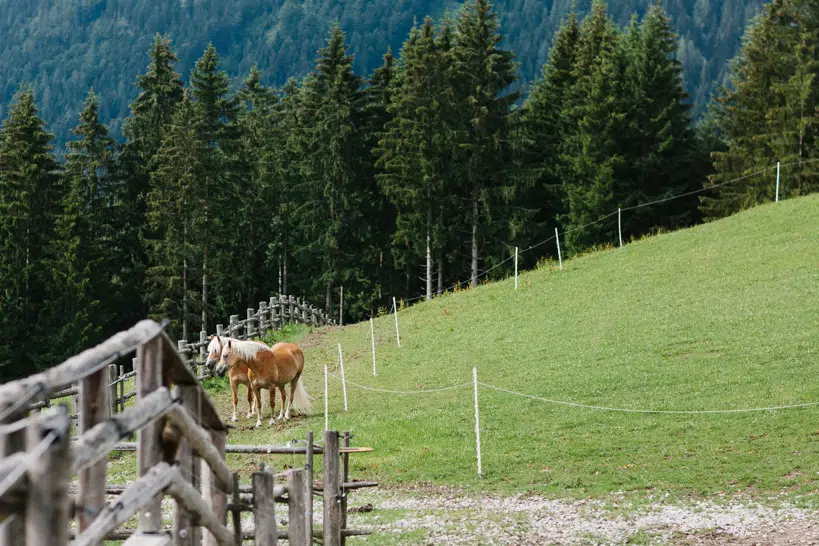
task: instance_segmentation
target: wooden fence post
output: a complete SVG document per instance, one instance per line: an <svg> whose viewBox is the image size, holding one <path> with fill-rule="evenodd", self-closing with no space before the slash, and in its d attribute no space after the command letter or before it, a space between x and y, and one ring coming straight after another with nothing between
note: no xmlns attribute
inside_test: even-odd
<svg viewBox="0 0 819 546"><path fill-rule="evenodd" d="M27 450L31 451L40 445L50 432L57 432L57 437L41 456L28 460L28 480L24 534L18 536L9 544L33 546L66 546L68 542L69 512L70 508L69 483L71 476L71 461L68 416L63 412L30 421L25 433ZM104 492L105 484L103 480L102 487Z"/></svg>
<svg viewBox="0 0 819 546"><path fill-rule="evenodd" d="M308 517L312 519L312 511L308 511L307 500L304 495L307 494L312 498L312 486L308 491L306 485L305 474L303 469L293 469L287 473L288 506L288 538L290 546L309 546L312 542L312 532L310 526L308 526Z"/></svg>
<svg viewBox="0 0 819 546"><path fill-rule="evenodd" d="M255 312L253 308L247 308L246 313L245 335L248 341L252 340L255 332L253 328L254 314Z"/></svg>
<svg viewBox="0 0 819 546"><path fill-rule="evenodd" d="M341 491L341 500L340 504L341 518L341 526L342 530L346 530L347 526L347 493L342 484ZM342 473L341 483L343 484L349 482L349 454L345 452L341 455L342 461ZM350 446L351 435L349 431L344 431L342 434L342 446L346 448ZM342 535L341 541L342 545L346 545L346 537Z"/></svg>
<svg viewBox="0 0 819 546"><path fill-rule="evenodd" d="M230 337L235 337L241 340L241 337L238 330L239 330L238 319L238 315L231 315L230 318L229 332L228 335Z"/></svg>
<svg viewBox="0 0 819 546"><path fill-rule="evenodd" d="M226 525L227 505L227 498L225 492L220 489L218 485L218 481L212 470L208 469L203 474L203 497L211 510L221 524ZM210 431L211 440L214 446L224 458L225 453L226 439L227 431ZM203 546L218 546L218 542L214 536L207 530L205 529Z"/></svg>
<svg viewBox="0 0 819 546"><path fill-rule="evenodd" d="M340 473L339 464L339 436L338 431L324 431L324 440L323 463L324 470L323 481L323 498L324 502L323 513L323 546L341 546L341 494L339 484Z"/></svg>
<svg viewBox="0 0 819 546"><path fill-rule="evenodd" d="M275 297L270 297L269 305L270 309L271 321L271 331L274 331L278 329L278 324L280 323L280 319L277 317L278 299Z"/></svg>
<svg viewBox="0 0 819 546"><path fill-rule="evenodd" d="M260 546L276 546L278 539L275 510L275 501L273 497L274 477L271 472L264 471L252 473L252 485L254 513L255 545ZM292 537L293 530L292 524L293 520L293 512L291 511L289 517L289 531ZM292 538L289 543L293 544Z"/></svg>
<svg viewBox="0 0 819 546"><path fill-rule="evenodd" d="M124 392L125 384L125 379L121 379L125 376L125 370L124 365L119 365L119 371L118 378L120 378L118 385L118 399L120 411L124 410L125 406Z"/></svg>
<svg viewBox="0 0 819 546"><path fill-rule="evenodd" d="M177 350L181 356L183 363L187 366L189 366L188 361L188 355L187 340L177 340Z"/></svg>
<svg viewBox="0 0 819 546"><path fill-rule="evenodd" d="M306 486L305 493L308 505L306 507L307 512L306 517L306 534L308 538L308 546L312 542L314 502L313 501L313 485L314 463L314 439L312 431L308 431L307 436L306 458L305 471L305 478Z"/></svg>
<svg viewBox="0 0 819 546"><path fill-rule="evenodd" d="M296 304L296 300L295 300L294 296L290 295L288 297L288 302L289 314L290 322L294 323L298 321L294 318L295 316L295 312L294 314Z"/></svg>
<svg viewBox="0 0 819 546"><path fill-rule="evenodd" d="M266 318L268 311L267 306L267 302L263 301L259 301L259 323L258 327L259 331L259 336L262 337L267 333L268 329L268 322Z"/></svg>
<svg viewBox="0 0 819 546"><path fill-rule="evenodd" d="M79 434L83 434L110 417L111 409L109 398L110 389L108 383L110 376L109 368L106 367L86 377L79 382L79 397L80 405L77 422ZM80 471L78 479L77 512L78 528L80 532L88 528L105 504L106 476L107 461L104 459Z"/></svg>
<svg viewBox="0 0 819 546"><path fill-rule="evenodd" d="M235 542L236 546L242 546L241 512L239 506L241 503L239 477L238 472L232 474L233 488L232 502L233 508L231 511L234 533Z"/></svg>
<svg viewBox="0 0 819 546"><path fill-rule="evenodd" d="M73 428L72 437L77 437L79 434L80 407L79 394L73 394L72 397L72 406L74 418L73 421Z"/></svg>
<svg viewBox="0 0 819 546"><path fill-rule="evenodd" d="M110 408L110 415L117 414L118 408L117 392L118 386L117 365L112 363L109 367L108 381Z"/></svg>
<svg viewBox="0 0 819 546"><path fill-rule="evenodd" d="M205 330L204 330L200 330L200 340L199 358L198 365L198 376L200 380L204 378L205 372L204 364L206 360L207 333Z"/></svg>
<svg viewBox="0 0 819 546"><path fill-rule="evenodd" d="M195 523L195 518L180 501L174 500L173 533L175 546L199 546L201 542L201 535L199 527ZM201 488L201 466L200 457L195 454L188 441L183 436L177 452L178 467L183 478L191 484L198 492ZM184 407L193 414L199 414L201 410L200 405L200 387L196 385L188 385L186 386L175 386L175 394L180 398Z"/></svg>
<svg viewBox="0 0 819 546"><path fill-rule="evenodd" d="M25 546L25 522L24 515L20 514L11 521L4 525L0 526L0 546ZM26 433L25 429L16 431L5 434L0 434L0 457L6 457L18 452L24 450L26 441ZM9 415L7 419L3 420L1 424L7 424L25 417L25 413ZM8 410L11 405L0 405L0 412L4 412Z"/></svg>
<svg viewBox="0 0 819 546"><path fill-rule="evenodd" d="M157 337L140 346L137 350L136 380L137 386L137 402L158 388L162 386L162 337ZM162 459L162 445L161 436L164 420L160 419L138 430L137 435L137 463L139 477L143 476ZM161 517L161 504L162 494L153 498L140 512L138 526L138 531L148 533L160 532L162 526Z"/></svg>

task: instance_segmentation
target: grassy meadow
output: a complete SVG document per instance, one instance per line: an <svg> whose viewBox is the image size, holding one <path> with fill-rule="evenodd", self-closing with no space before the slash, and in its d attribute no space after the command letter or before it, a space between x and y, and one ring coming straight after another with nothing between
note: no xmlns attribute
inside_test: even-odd
<svg viewBox="0 0 819 546"><path fill-rule="evenodd" d="M759 412L689 415L643 414L593 410L548 403L480 387L483 478L476 474L473 393L471 386L440 392L423 391L471 382L473 365L481 382L533 396L605 407L662 410L704 410L766 407L819 401L819 195L763 206L713 223L645 239L566 261L562 273L552 263L521 274L516 292L511 278L441 297L399 311L401 349L396 345L393 315L375 319L378 374L373 378L369 323L314 331L294 327L279 336L304 343L306 358L306 386L315 399L315 415L253 430L253 421L241 419L228 438L231 443L280 443L303 438L309 429L319 438L324 426L324 364L339 375L337 343L343 345L350 411L344 412L341 382L331 376L329 392L330 428L353 432L355 444L374 447L375 453L352 456L354 477L380 480L384 486L431 484L500 492L529 492L568 497L599 496L618 491L658 491L681 496L812 491L819 476L819 407ZM230 417L230 394L226 379L210 381L211 394L222 415ZM288 456L266 461L280 468L302 463ZM231 457L236 468L248 466L259 457ZM394 394L365 390L353 384L420 394ZM240 395L241 415L246 412L243 390Z"/></svg>

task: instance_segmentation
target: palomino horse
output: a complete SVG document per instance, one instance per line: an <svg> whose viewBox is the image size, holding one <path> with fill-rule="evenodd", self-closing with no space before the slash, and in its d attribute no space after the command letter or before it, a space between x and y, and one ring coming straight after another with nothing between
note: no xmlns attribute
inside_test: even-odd
<svg viewBox="0 0 819 546"><path fill-rule="evenodd" d="M253 342L239 341L230 339L223 347L220 362L215 369L215 373L222 376L238 365L245 364L250 370L251 383L254 393L257 412L257 427L262 425L261 388L267 388L270 392L271 417L270 424L275 424L275 388L279 389L282 399L282 407L278 418L288 420L291 415L291 409L306 415L311 413L313 408L308 394L301 379L304 365L304 356L302 351L297 345L290 343L278 343L271 347L263 346ZM284 386L290 382L290 399L287 398Z"/></svg>
<svg viewBox="0 0 819 546"><path fill-rule="evenodd" d="M248 367L243 363L239 363L228 372L228 376L232 393L233 410L232 421L237 422L238 386L244 384L247 388L247 400L250 408L246 418L250 419L255 414L254 392L251 386ZM216 336L211 336L211 340L208 346L208 357L206 363L207 368L210 370L219 362L224 344L228 341L239 341L232 338ZM258 341L253 341L267 348L267 345Z"/></svg>

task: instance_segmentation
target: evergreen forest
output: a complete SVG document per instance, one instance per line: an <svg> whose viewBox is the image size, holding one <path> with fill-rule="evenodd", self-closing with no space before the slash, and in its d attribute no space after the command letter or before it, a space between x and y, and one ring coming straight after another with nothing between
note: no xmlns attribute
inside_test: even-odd
<svg viewBox="0 0 819 546"><path fill-rule="evenodd" d="M537 72L528 79L512 45L525 39L504 39L505 20L487 0L471 0L447 13L416 21L397 48L384 43L377 66L363 72L353 56L343 16L333 24L303 77L294 63L288 80L252 64L237 84L224 68L235 61L217 39L207 45L184 76L179 55L191 55L185 37L155 34L131 94L127 114L116 131L103 121L112 118L109 87L86 88L62 154L42 105L43 85L19 84L5 111L0 134L0 376L3 381L50 366L145 317L169 318L172 339L190 339L276 293L296 294L334 314L343 288L345 323L389 310L393 297L406 303L507 275L517 247L523 269L558 258L552 237L559 229L564 257L616 243L621 208L623 238L630 239L715 219L775 198L771 177L749 176L781 163L785 197L819 190L814 162L819 158L817 137L819 0L779 0L765 5L747 27L743 44L710 101L689 94L675 21L658 3L623 20L597 0L585 12L566 10ZM695 104L708 113L695 125Z"/></svg>

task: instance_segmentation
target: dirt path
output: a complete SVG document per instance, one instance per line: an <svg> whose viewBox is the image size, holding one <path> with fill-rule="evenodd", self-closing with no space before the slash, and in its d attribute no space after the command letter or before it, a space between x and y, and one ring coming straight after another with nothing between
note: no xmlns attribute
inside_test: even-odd
<svg viewBox="0 0 819 546"><path fill-rule="evenodd" d="M819 544L819 512L796 507L786 502L776 503L776 508L749 501L734 501L715 503L702 501L683 504L666 504L663 500L637 506L615 498L606 502L557 500L534 497L466 497L450 492L422 495L398 491L374 491L352 495L350 507L371 503L374 507L373 512L351 515L350 526L369 528L376 533L371 542L377 544L504 544L508 545L591 544L774 545L785 544L801 545Z"/></svg>

